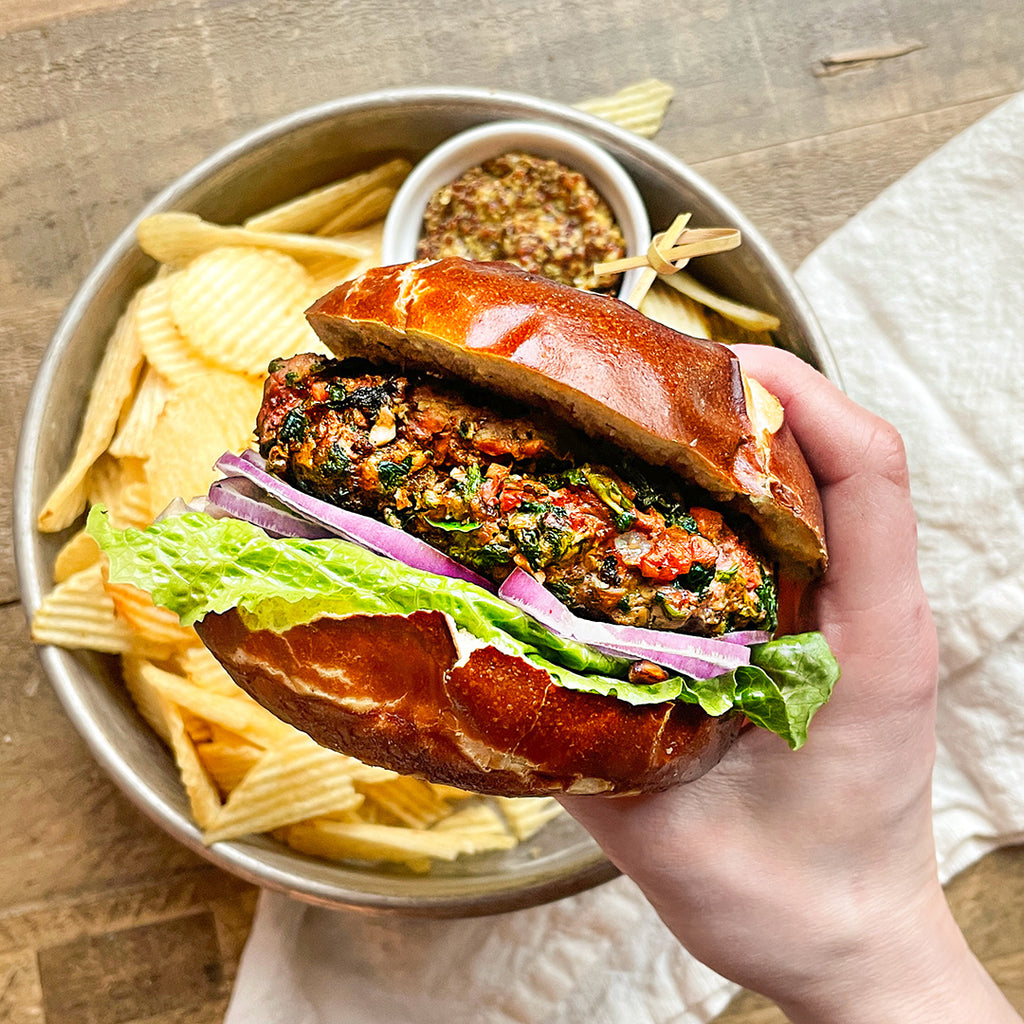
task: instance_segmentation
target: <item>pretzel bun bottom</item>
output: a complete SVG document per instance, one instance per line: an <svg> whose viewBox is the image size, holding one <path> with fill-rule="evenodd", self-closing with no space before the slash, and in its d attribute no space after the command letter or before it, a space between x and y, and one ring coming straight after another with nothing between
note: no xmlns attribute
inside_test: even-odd
<svg viewBox="0 0 1024 1024"><path fill-rule="evenodd" d="M734 714L712 718L696 707L673 702L635 707L615 698L569 690L552 682L545 671L491 646L476 646L467 656L461 655L444 614L424 610L407 615L356 615L342 618L324 617L279 633L248 629L236 611L208 614L196 628L206 645L241 687L271 712L305 732L322 745L388 769L480 793L507 796L533 796L557 793L632 794L656 791L694 780L714 767L737 735L742 718Z"/></svg>

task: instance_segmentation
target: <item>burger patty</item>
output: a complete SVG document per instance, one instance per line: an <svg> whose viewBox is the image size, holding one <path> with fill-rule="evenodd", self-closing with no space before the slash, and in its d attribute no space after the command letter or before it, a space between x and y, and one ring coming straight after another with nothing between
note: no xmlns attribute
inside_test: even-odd
<svg viewBox="0 0 1024 1024"><path fill-rule="evenodd" d="M776 601L772 568L751 537L716 511L690 502L676 481L596 445L536 410L527 415L465 386L426 375L382 373L362 360L338 360L307 354L273 362L257 424L258 443L271 471L307 493L417 535L462 564L499 584L518 566L537 578L568 606L592 618L657 629L678 629L710 637L733 629L774 629Z"/></svg>

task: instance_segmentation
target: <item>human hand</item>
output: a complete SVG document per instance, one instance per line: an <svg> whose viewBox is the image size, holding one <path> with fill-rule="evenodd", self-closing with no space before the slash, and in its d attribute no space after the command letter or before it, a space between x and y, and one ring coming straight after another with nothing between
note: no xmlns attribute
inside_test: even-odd
<svg viewBox="0 0 1024 1024"><path fill-rule="evenodd" d="M930 809L937 657L933 624L917 569L915 521L902 442L893 427L854 404L817 372L788 353L766 347L738 346L744 369L777 395L821 490L830 554L828 573L786 631L819 628L843 667L832 700L816 715L806 745L795 754L777 737L756 728L745 731L717 768L696 782L658 794L632 798L564 797L563 804L592 833L618 868L634 879L677 937L697 958L728 978L771 997L797 1022L1019 1021L971 955L950 915L937 878Z"/></svg>

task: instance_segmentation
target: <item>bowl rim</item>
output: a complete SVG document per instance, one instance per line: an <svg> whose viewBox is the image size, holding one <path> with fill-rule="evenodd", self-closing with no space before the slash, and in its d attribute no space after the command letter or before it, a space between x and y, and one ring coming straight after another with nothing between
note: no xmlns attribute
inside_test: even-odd
<svg viewBox="0 0 1024 1024"><path fill-rule="evenodd" d="M787 267L743 214L721 193L668 151L625 129L561 103L511 91L449 86L389 88L331 99L276 118L230 141L191 167L148 201L106 248L72 296L58 322L38 368L22 422L15 463L12 537L23 609L29 624L43 597L43 578L33 488L37 436L48 396L78 324L116 268L136 245L137 223L154 212L173 209L180 198L252 150L301 129L331 118L405 105L431 106L441 104L490 107L501 120L505 109L515 109L520 117L566 121L597 142L621 143L642 160L708 198L736 225L759 256L761 270L775 290L786 296L801 334L813 340L815 355L826 374L838 382L838 367L814 314ZM499 913L556 900L616 878L618 871L596 846L594 861L571 876L533 878L516 888L496 893L443 893L435 896L383 894L346 890L341 900L338 887L293 875L260 859L243 840L205 846L196 827L130 770L114 745L95 729L87 707L72 685L64 662L74 653L46 644L35 648L48 678L69 717L92 754L125 795L151 820L193 852L251 883L275 889L313 904L428 917L463 917Z"/></svg>
<svg viewBox="0 0 1024 1024"><path fill-rule="evenodd" d="M416 245L427 206L434 192L478 164L506 152L523 150L541 158L557 160L584 175L588 182L609 205L625 238L627 254L637 255L646 251L651 241L651 230L646 207L636 183L617 159L604 147L576 131L554 123L534 120L514 119L487 122L459 132L432 149L417 162L399 189L385 219L382 242L382 263L386 265L416 260ZM617 294L621 296L630 294L642 271L634 270L622 275Z"/></svg>

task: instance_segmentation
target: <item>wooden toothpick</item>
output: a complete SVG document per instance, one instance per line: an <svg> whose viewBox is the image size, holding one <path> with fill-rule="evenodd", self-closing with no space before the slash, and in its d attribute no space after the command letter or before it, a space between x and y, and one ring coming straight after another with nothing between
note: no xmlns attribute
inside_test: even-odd
<svg viewBox="0 0 1024 1024"><path fill-rule="evenodd" d="M670 275L686 266L690 258L734 249L741 244L740 231L730 228L719 228L686 230L692 214L686 213L677 216L668 229L654 236L646 254L598 264L593 268L597 275L620 273L628 269L644 268L632 292L624 301L637 308L658 275Z"/></svg>

